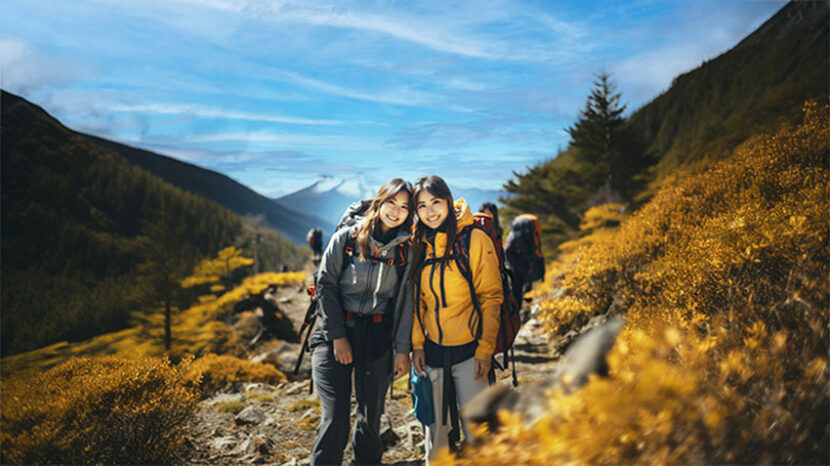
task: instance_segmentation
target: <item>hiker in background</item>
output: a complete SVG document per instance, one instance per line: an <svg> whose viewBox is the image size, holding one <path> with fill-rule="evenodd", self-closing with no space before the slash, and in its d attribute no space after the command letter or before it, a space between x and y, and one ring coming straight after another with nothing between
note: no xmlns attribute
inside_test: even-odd
<svg viewBox="0 0 830 466"><path fill-rule="evenodd" d="M355 225L341 229L334 234L323 255L317 282L319 297L318 313L323 320L310 339L313 384L320 400L322 412L311 460L312 465L341 463L349 432L353 369L357 412L352 442L355 464L379 464L384 450L379 434L380 418L384 408L384 397L394 373L398 376L408 373L412 311L412 291L403 280L405 273L404 266L409 263L409 243L412 218L412 187L408 182L396 177L381 186L366 212Z"/></svg>
<svg viewBox="0 0 830 466"><path fill-rule="evenodd" d="M524 294L530 290L534 281L544 279L545 266L541 248L541 224L536 216L529 214L522 214L514 219L511 225L511 231L508 235L505 250L507 268L512 272L514 296L520 307L524 301Z"/></svg>
<svg viewBox="0 0 830 466"><path fill-rule="evenodd" d="M457 448L460 437L459 424L464 424L465 438L471 439L470 432L458 415L458 408L487 388L495 345L500 310L503 299L498 260L494 245L486 233L478 229L465 230L473 225L473 215L462 198L454 202L451 192L442 178L432 175L417 180L414 189L418 219L413 240L413 261L411 276L415 286L415 316L412 326L413 369L420 374L426 373L432 383L435 421L427 427L426 450L427 460L443 447ZM456 259L456 239L469 232L468 250L470 281L463 275ZM473 300L473 293L479 305L477 310Z"/></svg>
<svg viewBox="0 0 830 466"><path fill-rule="evenodd" d="M484 202L480 207L478 211L490 214L493 218L493 226L495 230L499 243L495 245L497 248L501 248L501 241L503 237L503 230L500 225L498 210L497 206L491 202Z"/></svg>
<svg viewBox="0 0 830 466"><path fill-rule="evenodd" d="M322 251L322 230L319 228L311 228L307 234L307 242L312 251L312 261L315 267L318 266L321 259Z"/></svg>

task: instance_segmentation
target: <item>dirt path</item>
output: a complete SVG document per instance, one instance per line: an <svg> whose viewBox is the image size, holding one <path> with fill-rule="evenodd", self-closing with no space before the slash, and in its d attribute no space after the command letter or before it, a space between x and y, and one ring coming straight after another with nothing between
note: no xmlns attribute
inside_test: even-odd
<svg viewBox="0 0 830 466"><path fill-rule="evenodd" d="M273 464L308 464L310 452L320 414L318 396L309 393L310 358L306 354L299 375L292 374L300 343L274 342L262 342L253 349L250 356L254 360L264 357L263 351L278 359L280 368L290 380L275 387L263 384L238 383L209 399L202 401L196 417L189 427L189 440L194 448L191 463L206 464L268 463ZM413 418L411 397L405 392L407 376L396 381L392 397L387 397L386 413L382 419L381 436L387 448L382 458L383 464L411 465L423 464L423 427ZM543 379L550 373L555 362L548 340L533 318L523 326L514 346L520 384L516 390L523 391L536 381ZM279 287L276 298L279 307L291 320L295 330L299 329L309 302L304 286ZM498 383L510 383L510 372L501 372ZM351 446L347 446L343 464L351 463L352 455Z"/></svg>

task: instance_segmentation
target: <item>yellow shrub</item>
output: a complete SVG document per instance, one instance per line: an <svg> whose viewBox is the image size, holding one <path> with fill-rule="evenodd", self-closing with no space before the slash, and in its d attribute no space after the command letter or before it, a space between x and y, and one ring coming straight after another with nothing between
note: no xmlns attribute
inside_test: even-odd
<svg viewBox="0 0 830 466"><path fill-rule="evenodd" d="M167 464L184 460L186 451L183 441L183 429L185 422L195 409L197 399L195 386L183 376L189 361L173 367L167 360L153 358L128 360L108 356L97 358L82 358L72 359L42 374L14 377L4 380L2 392L2 428L0 434L2 441L2 464Z"/></svg>
<svg viewBox="0 0 830 466"><path fill-rule="evenodd" d="M189 368L188 377L193 380L200 380L199 389L204 397L224 388L228 384L241 381L250 382L259 382L271 384L275 384L286 380L285 375L271 365L252 362L231 356L223 355L209 354L193 361Z"/></svg>
<svg viewBox="0 0 830 466"><path fill-rule="evenodd" d="M125 358L170 356L173 360L189 354L225 353L244 354L248 344L234 339L230 328L220 320L233 312L233 305L248 295L260 293L270 285L295 285L304 281L307 276L304 272L262 273L245 279L242 284L218 298L210 296L187 309L174 313L172 317L172 329L173 343L169 352L164 349L163 316L161 312L142 317L143 324L127 329L99 336L83 342L69 344L63 342L41 349L4 358L0 367L4 376L28 370L46 370L74 356L91 357L106 354L114 354Z"/></svg>
<svg viewBox="0 0 830 466"><path fill-rule="evenodd" d="M552 394L547 415L531 429L505 413L505 425L488 443L458 458L444 457L448 462L485 464L528 463L626 464L752 463L823 464L830 457L828 431L830 412L827 352L829 334L830 218L830 174L827 163L830 140L830 111L808 102L801 125L781 128L775 134L753 138L716 166L662 191L606 238L572 247L573 259L559 265L566 276L556 282L566 290L559 298L546 298L541 304L543 319L552 331L560 334L579 327L592 316L606 312L612 302L625 314L626 324L609 356L610 379L597 379L571 396Z"/></svg>

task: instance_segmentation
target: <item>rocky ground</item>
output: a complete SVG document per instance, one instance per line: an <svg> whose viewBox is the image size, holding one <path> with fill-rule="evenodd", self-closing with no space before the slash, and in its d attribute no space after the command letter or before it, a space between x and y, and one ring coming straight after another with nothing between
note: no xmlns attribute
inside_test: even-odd
<svg viewBox="0 0 830 466"><path fill-rule="evenodd" d="M197 464L238 464L242 463L293 464L308 464L316 429L320 416L320 409L316 394L309 393L309 357L305 357L299 375L292 374L300 344L265 340L258 343L250 352L250 360L273 360L290 379L276 386L256 383L238 383L201 402L197 415L189 427L189 439L194 451L191 462ZM383 460L384 464L410 465L423 464L423 427L413 418L411 397L405 392L408 376L396 381L391 398L387 397L386 412L382 420L382 438L387 447ZM549 376L556 363L556 352L532 316L517 337L515 351L520 392ZM281 310L289 316L295 329L299 329L308 304L308 298L303 286L279 287L274 299ZM352 456L351 447L347 446L343 464L350 463ZM502 372L500 383L509 383L509 372Z"/></svg>

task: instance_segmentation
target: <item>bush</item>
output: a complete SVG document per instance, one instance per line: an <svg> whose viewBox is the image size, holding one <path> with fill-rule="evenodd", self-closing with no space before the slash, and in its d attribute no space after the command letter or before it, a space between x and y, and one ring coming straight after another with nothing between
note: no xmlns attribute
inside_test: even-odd
<svg viewBox="0 0 830 466"><path fill-rule="evenodd" d="M187 451L184 441L184 425L195 410L198 395L192 380L183 377L189 361L173 367L166 359L151 358L128 360L106 355L106 357L72 359L44 373L11 378L4 381L2 392L2 433L2 464L162 464L182 461Z"/></svg>
<svg viewBox="0 0 830 466"><path fill-rule="evenodd" d="M552 394L547 414L532 428L523 427L515 416L504 414L505 427L469 457L445 458L458 463L692 464L713 463L825 464L830 454L828 432L830 413L827 349L829 327L830 225L830 174L827 164L830 141L830 109L807 103L802 124L749 140L730 158L657 194L653 200L621 225L618 232L584 244L565 276L547 285L566 289L560 298L547 298L542 304L543 319L557 335L582 326L590 317L613 310L625 313L626 324L609 356L610 379L597 379L572 395Z"/></svg>
<svg viewBox="0 0 830 466"><path fill-rule="evenodd" d="M198 381L201 396L206 397L220 390L229 384L242 381L249 382L259 382L271 384L279 383L286 380L286 376L272 365L252 362L231 356L223 355L209 354L194 361L189 368L188 377L194 381Z"/></svg>

